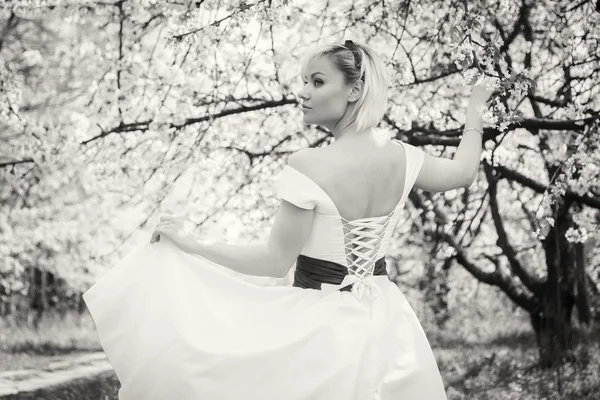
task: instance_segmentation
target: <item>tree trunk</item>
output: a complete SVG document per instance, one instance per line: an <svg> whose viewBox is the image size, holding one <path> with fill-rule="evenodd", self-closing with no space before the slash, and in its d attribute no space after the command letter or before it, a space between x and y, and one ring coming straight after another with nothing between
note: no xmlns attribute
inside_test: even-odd
<svg viewBox="0 0 600 400"><path fill-rule="evenodd" d="M547 272L547 279L539 296L539 306L529 314L540 350L540 360L543 366L550 367L566 359L572 359L573 339L573 311L576 306L578 318L583 324L589 324L591 320L591 311L585 267L585 245L581 243L572 243L566 240L565 234L570 227L574 226L569 202L558 201L554 206L554 226L542 242L546 258Z"/></svg>
<svg viewBox="0 0 600 400"><path fill-rule="evenodd" d="M530 319L535 333L539 351L540 361L543 367L549 368L558 364L566 357L570 357L571 351L573 348L573 335L572 318L574 301L572 296L549 282L542 297L540 310L530 314Z"/></svg>
<svg viewBox="0 0 600 400"><path fill-rule="evenodd" d="M48 309L48 276L49 272L44 269L40 270L41 275L40 292L40 310L42 314Z"/></svg>

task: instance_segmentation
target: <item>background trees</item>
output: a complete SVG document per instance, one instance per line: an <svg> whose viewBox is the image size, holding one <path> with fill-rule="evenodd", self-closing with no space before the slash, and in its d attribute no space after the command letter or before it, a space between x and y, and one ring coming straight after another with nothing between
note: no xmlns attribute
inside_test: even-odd
<svg viewBox="0 0 600 400"><path fill-rule="evenodd" d="M486 116L485 153L478 181L468 189L440 194L412 192L406 212L412 215L397 239L399 260L411 249L430 253L424 287L442 310L451 287L443 288L449 270L459 264L480 281L500 288L517 306L529 312L544 363L550 364L570 349L573 316L586 325L597 319L599 270L597 245L599 186L599 15L593 2L541 1L343 1L339 2L243 1L21 1L7 2L2 11L0 46L0 292L5 314L17 307L15 293L31 294L41 282L64 282L55 296L76 298L116 260L161 207L186 212L205 234L253 238L263 235L277 204L271 188L271 177L285 162L286 155L302 147L326 145L333 138L319 128L302 126L296 94L300 87L298 60L315 43L353 39L377 48L388 65L392 83L389 108L381 127L399 139L422 147L431 154L451 157L459 142L470 81L480 71L502 78L499 93ZM41 308L50 307L49 296L42 295Z"/></svg>

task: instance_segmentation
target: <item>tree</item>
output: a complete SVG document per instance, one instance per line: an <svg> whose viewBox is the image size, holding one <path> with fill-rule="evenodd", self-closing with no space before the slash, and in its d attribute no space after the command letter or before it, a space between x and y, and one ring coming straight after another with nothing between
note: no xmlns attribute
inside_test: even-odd
<svg viewBox="0 0 600 400"><path fill-rule="evenodd" d="M428 153L450 157L460 140L470 82L479 73L500 77L499 94L490 106L484 136L486 149L478 183L467 190L433 195L413 191L409 200L424 211L418 222L426 236L444 240L431 262L445 272L454 259L480 281L500 287L509 298L530 313L544 362L550 365L569 348L572 309L585 324L596 316L598 258L585 243L597 234L599 194L599 40L593 29L600 22L591 2L519 1L364 1L318 2L238 1L225 5L215 1L12 1L3 9L0 77L5 95L0 102L2 152L0 156L0 238L9 245L0 248L5 286L18 287L25 266L43 264L82 289L117 256L111 250L134 230L145 226L178 180L190 179L188 196L171 207L188 207L191 216L204 230L227 210L236 211L247 236L262 235L259 222L268 220L276 207L265 172L278 170L285 156L302 146L321 146L333 140L323 129L302 127L297 106L298 62L308 44L356 38L378 49L389 67L392 83L389 108L381 126L399 139L424 148ZM145 206L129 227L114 223L116 210ZM50 259L37 248L56 248ZM108 250L98 249L98 240L107 241ZM190 208L204 201L207 206Z"/></svg>

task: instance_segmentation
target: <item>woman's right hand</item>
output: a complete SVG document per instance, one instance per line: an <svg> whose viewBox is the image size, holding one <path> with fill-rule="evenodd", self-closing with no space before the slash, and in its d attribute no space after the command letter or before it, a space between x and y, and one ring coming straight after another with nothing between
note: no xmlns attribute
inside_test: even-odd
<svg viewBox="0 0 600 400"><path fill-rule="evenodd" d="M474 85L470 97L470 103L476 105L482 105L486 103L498 87L497 82L498 84L499 79L497 78L487 76L482 74L481 76Z"/></svg>

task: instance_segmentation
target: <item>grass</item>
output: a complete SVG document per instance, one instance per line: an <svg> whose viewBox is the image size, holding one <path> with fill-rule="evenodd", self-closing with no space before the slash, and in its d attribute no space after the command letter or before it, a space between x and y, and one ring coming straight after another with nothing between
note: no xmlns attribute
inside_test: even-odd
<svg viewBox="0 0 600 400"><path fill-rule="evenodd" d="M517 399L521 400L546 399L567 399L590 400L597 399L600 392L600 346L597 340L587 342L587 347L581 342L574 350L574 362L568 362L559 367L551 369L541 369L538 360L538 351L533 334L527 335L520 332L513 335L505 334L491 341L467 343L451 340L449 345L432 343L447 389L449 399ZM600 338L600 331L596 328L596 333Z"/></svg>
<svg viewBox="0 0 600 400"><path fill-rule="evenodd" d="M62 318L54 314L42 316L37 330L26 324L0 318L0 371L40 367L53 360L58 356L73 353L81 353L101 350L93 322L89 313L79 317L76 313L69 313Z"/></svg>
<svg viewBox="0 0 600 400"><path fill-rule="evenodd" d="M0 350L14 352L26 352L47 355L58 354L78 350L101 350L93 322L88 313L81 316L71 312L60 318L57 314L49 314L41 317L37 330L29 325L0 318Z"/></svg>
<svg viewBox="0 0 600 400"><path fill-rule="evenodd" d="M518 312L513 314L490 314L494 317L474 317L466 323L464 319L452 319L443 331L430 324L425 323L424 328L427 333L447 388L448 399L453 400L471 399L492 400L536 400L540 399L557 400L597 400L600 392L600 326L595 326L590 329L576 326L575 347L572 354L571 361L550 369L541 368L538 359L538 347L526 315Z"/></svg>
<svg viewBox="0 0 600 400"><path fill-rule="evenodd" d="M432 346L446 386L449 400L477 399L486 400L506 399L533 400L541 399L558 400L574 399L581 400L597 400L600 392L600 330L597 326L589 333L579 329L578 343L573 353L574 361L564 363L559 369L541 369L538 364L538 353L534 336L524 315L516 314L492 314L492 318L473 313L468 321L457 312L444 329L438 329L425 317L420 318ZM35 367L43 365L56 356L74 352L101 351L90 315L86 313L81 318L72 313L62 320L57 317L46 317L40 323L38 330L0 320L0 370ZM113 373L95 379L79 381L67 387L51 388L34 393L6 398L15 400L41 398L95 400L116 400L119 384Z"/></svg>

